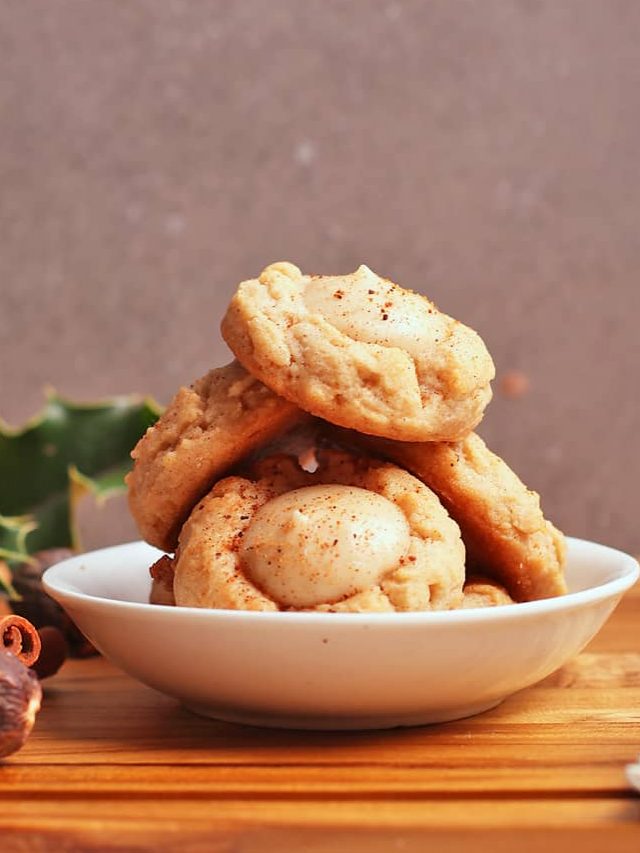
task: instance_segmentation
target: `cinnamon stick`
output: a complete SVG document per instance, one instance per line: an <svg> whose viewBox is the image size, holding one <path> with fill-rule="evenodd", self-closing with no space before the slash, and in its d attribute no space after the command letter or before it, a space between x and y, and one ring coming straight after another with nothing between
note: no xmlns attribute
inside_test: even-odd
<svg viewBox="0 0 640 853"><path fill-rule="evenodd" d="M41 639L35 627L26 619L18 615L0 616L0 649L11 653L21 660L24 665L28 667L35 663L39 656L41 649Z"/></svg>

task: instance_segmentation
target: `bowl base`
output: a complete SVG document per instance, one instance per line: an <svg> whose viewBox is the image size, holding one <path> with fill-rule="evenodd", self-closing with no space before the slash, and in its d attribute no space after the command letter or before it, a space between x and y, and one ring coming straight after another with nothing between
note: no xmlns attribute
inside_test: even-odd
<svg viewBox="0 0 640 853"><path fill-rule="evenodd" d="M336 731L347 730L367 730L422 726L452 721L476 715L492 709L501 703L505 697L501 697L487 702L453 708L440 709L413 714L385 714L361 716L357 715L341 716L328 714L323 716L275 714L246 711L237 712L229 709L206 705L185 703L184 707L195 714L231 723L257 727L284 729Z"/></svg>

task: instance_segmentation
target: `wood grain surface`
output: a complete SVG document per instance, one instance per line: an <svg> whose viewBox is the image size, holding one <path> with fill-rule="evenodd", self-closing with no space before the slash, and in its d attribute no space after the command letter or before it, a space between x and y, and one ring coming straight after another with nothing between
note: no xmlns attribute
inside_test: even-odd
<svg viewBox="0 0 640 853"><path fill-rule="evenodd" d="M471 719L422 728L362 733L287 732L237 726L194 716L169 699L133 681L102 659L69 662L46 686L44 704L35 729L25 748L0 766L0 850L5 851L137 850L214 851L366 851L471 850L477 851L556 850L575 843L581 851L639 850L640 846L640 798L630 788L623 768L640 754L640 588L630 591L603 631L577 659L536 686L511 697L497 709Z"/></svg>

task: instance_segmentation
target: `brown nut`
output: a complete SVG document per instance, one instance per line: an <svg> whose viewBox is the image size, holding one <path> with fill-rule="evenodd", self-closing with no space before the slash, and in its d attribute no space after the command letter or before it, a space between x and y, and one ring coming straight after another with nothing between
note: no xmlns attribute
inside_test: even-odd
<svg viewBox="0 0 640 853"><path fill-rule="evenodd" d="M42 698L41 688L36 675L23 664L12 654L2 651L0 655L0 758L8 756L22 747L32 729Z"/></svg>
<svg viewBox="0 0 640 853"><path fill-rule="evenodd" d="M62 631L54 626L45 626L38 631L41 642L41 650L39 658L31 667L40 679L44 679L53 676L60 668L69 654L69 646Z"/></svg>

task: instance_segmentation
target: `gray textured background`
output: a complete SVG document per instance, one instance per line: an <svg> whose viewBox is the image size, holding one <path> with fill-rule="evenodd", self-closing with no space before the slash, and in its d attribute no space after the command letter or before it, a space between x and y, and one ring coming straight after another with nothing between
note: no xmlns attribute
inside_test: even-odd
<svg viewBox="0 0 640 853"><path fill-rule="evenodd" d="M276 259L290 259L312 272L342 272L365 262L382 274L429 295L445 310L480 330L493 354L500 374L516 369L527 373L531 390L516 401L497 394L480 431L529 484L541 491L547 511L566 531L639 551L636 489L640 474L637 434L640 182L640 2L616 0L380 2L268 0L199 3L192 0L3 0L0 11L0 413L14 424L40 407L42 385L52 383L64 394L86 399L114 392L147 391L165 403L181 384L229 358L217 330L223 307L235 284Z"/></svg>

